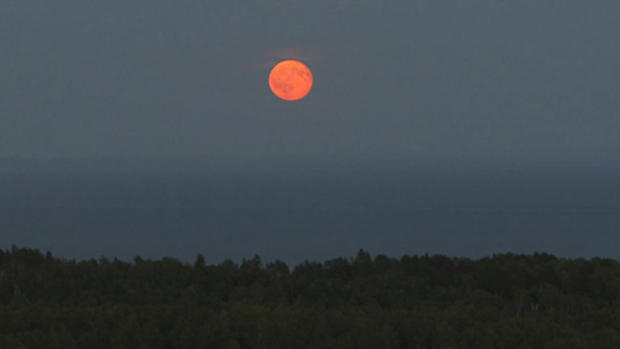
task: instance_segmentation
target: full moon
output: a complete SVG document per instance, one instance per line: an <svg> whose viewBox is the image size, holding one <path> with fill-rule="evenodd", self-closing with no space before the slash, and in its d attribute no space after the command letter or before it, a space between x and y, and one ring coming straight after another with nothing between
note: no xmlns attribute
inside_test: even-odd
<svg viewBox="0 0 620 349"><path fill-rule="evenodd" d="M269 77L269 85L272 92L278 97L284 100L291 101L299 100L305 97L310 91L313 85L313 75L309 68L302 62L295 60L286 60L277 64L271 71Z"/></svg>

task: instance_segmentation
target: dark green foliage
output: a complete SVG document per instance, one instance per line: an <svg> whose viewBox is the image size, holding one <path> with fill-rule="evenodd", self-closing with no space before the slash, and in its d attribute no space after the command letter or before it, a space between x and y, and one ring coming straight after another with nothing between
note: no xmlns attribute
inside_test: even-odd
<svg viewBox="0 0 620 349"><path fill-rule="evenodd" d="M609 259L562 259L546 254L524 255L504 254L478 260L437 256L407 256L397 259L380 256L373 257L361 250L353 259L340 258L321 263L306 262L291 269L280 261L265 264L258 256L238 264L231 261L209 266L200 255L192 265L170 258L154 261L137 257L130 263L105 258L79 262L54 258L50 253L13 247L10 251L0 251L0 348L620 348L620 263Z"/></svg>

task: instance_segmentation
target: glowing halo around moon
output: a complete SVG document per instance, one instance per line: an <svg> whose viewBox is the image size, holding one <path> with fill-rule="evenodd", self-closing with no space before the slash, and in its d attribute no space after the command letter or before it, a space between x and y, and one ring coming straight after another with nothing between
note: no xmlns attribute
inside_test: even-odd
<svg viewBox="0 0 620 349"><path fill-rule="evenodd" d="M268 81L271 91L278 97L284 100L290 101L294 101L302 99L309 93L313 85L313 75L310 69L302 62L295 60L285 60L278 63L270 72Z"/></svg>

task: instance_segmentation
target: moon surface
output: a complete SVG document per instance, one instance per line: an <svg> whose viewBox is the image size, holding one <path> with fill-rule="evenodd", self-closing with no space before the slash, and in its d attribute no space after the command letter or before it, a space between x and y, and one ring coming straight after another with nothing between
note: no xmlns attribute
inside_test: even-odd
<svg viewBox="0 0 620 349"><path fill-rule="evenodd" d="M297 60L286 60L278 63L271 71L269 77L269 85L272 92L278 97L284 100L291 101L299 100L307 96L313 85L313 75L310 69L303 63Z"/></svg>

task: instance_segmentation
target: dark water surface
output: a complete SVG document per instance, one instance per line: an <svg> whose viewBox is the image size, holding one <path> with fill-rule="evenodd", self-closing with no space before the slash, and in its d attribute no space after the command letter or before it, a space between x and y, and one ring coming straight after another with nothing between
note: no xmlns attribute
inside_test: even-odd
<svg viewBox="0 0 620 349"><path fill-rule="evenodd" d="M267 260L280 259L290 263L352 255L361 248L393 256L408 254L438 253L461 256L476 257L502 252L528 253L542 251L569 257L586 257L599 256L620 258L620 180L614 175L539 174L413 175L404 173L316 175L265 174L249 175L215 174L113 173L58 173L0 174L0 248L8 248L12 244L49 250L58 255L71 258L98 258L102 255L130 259L137 254L146 257L174 256L190 262L200 252L213 264L227 258L237 260L259 254Z"/></svg>

